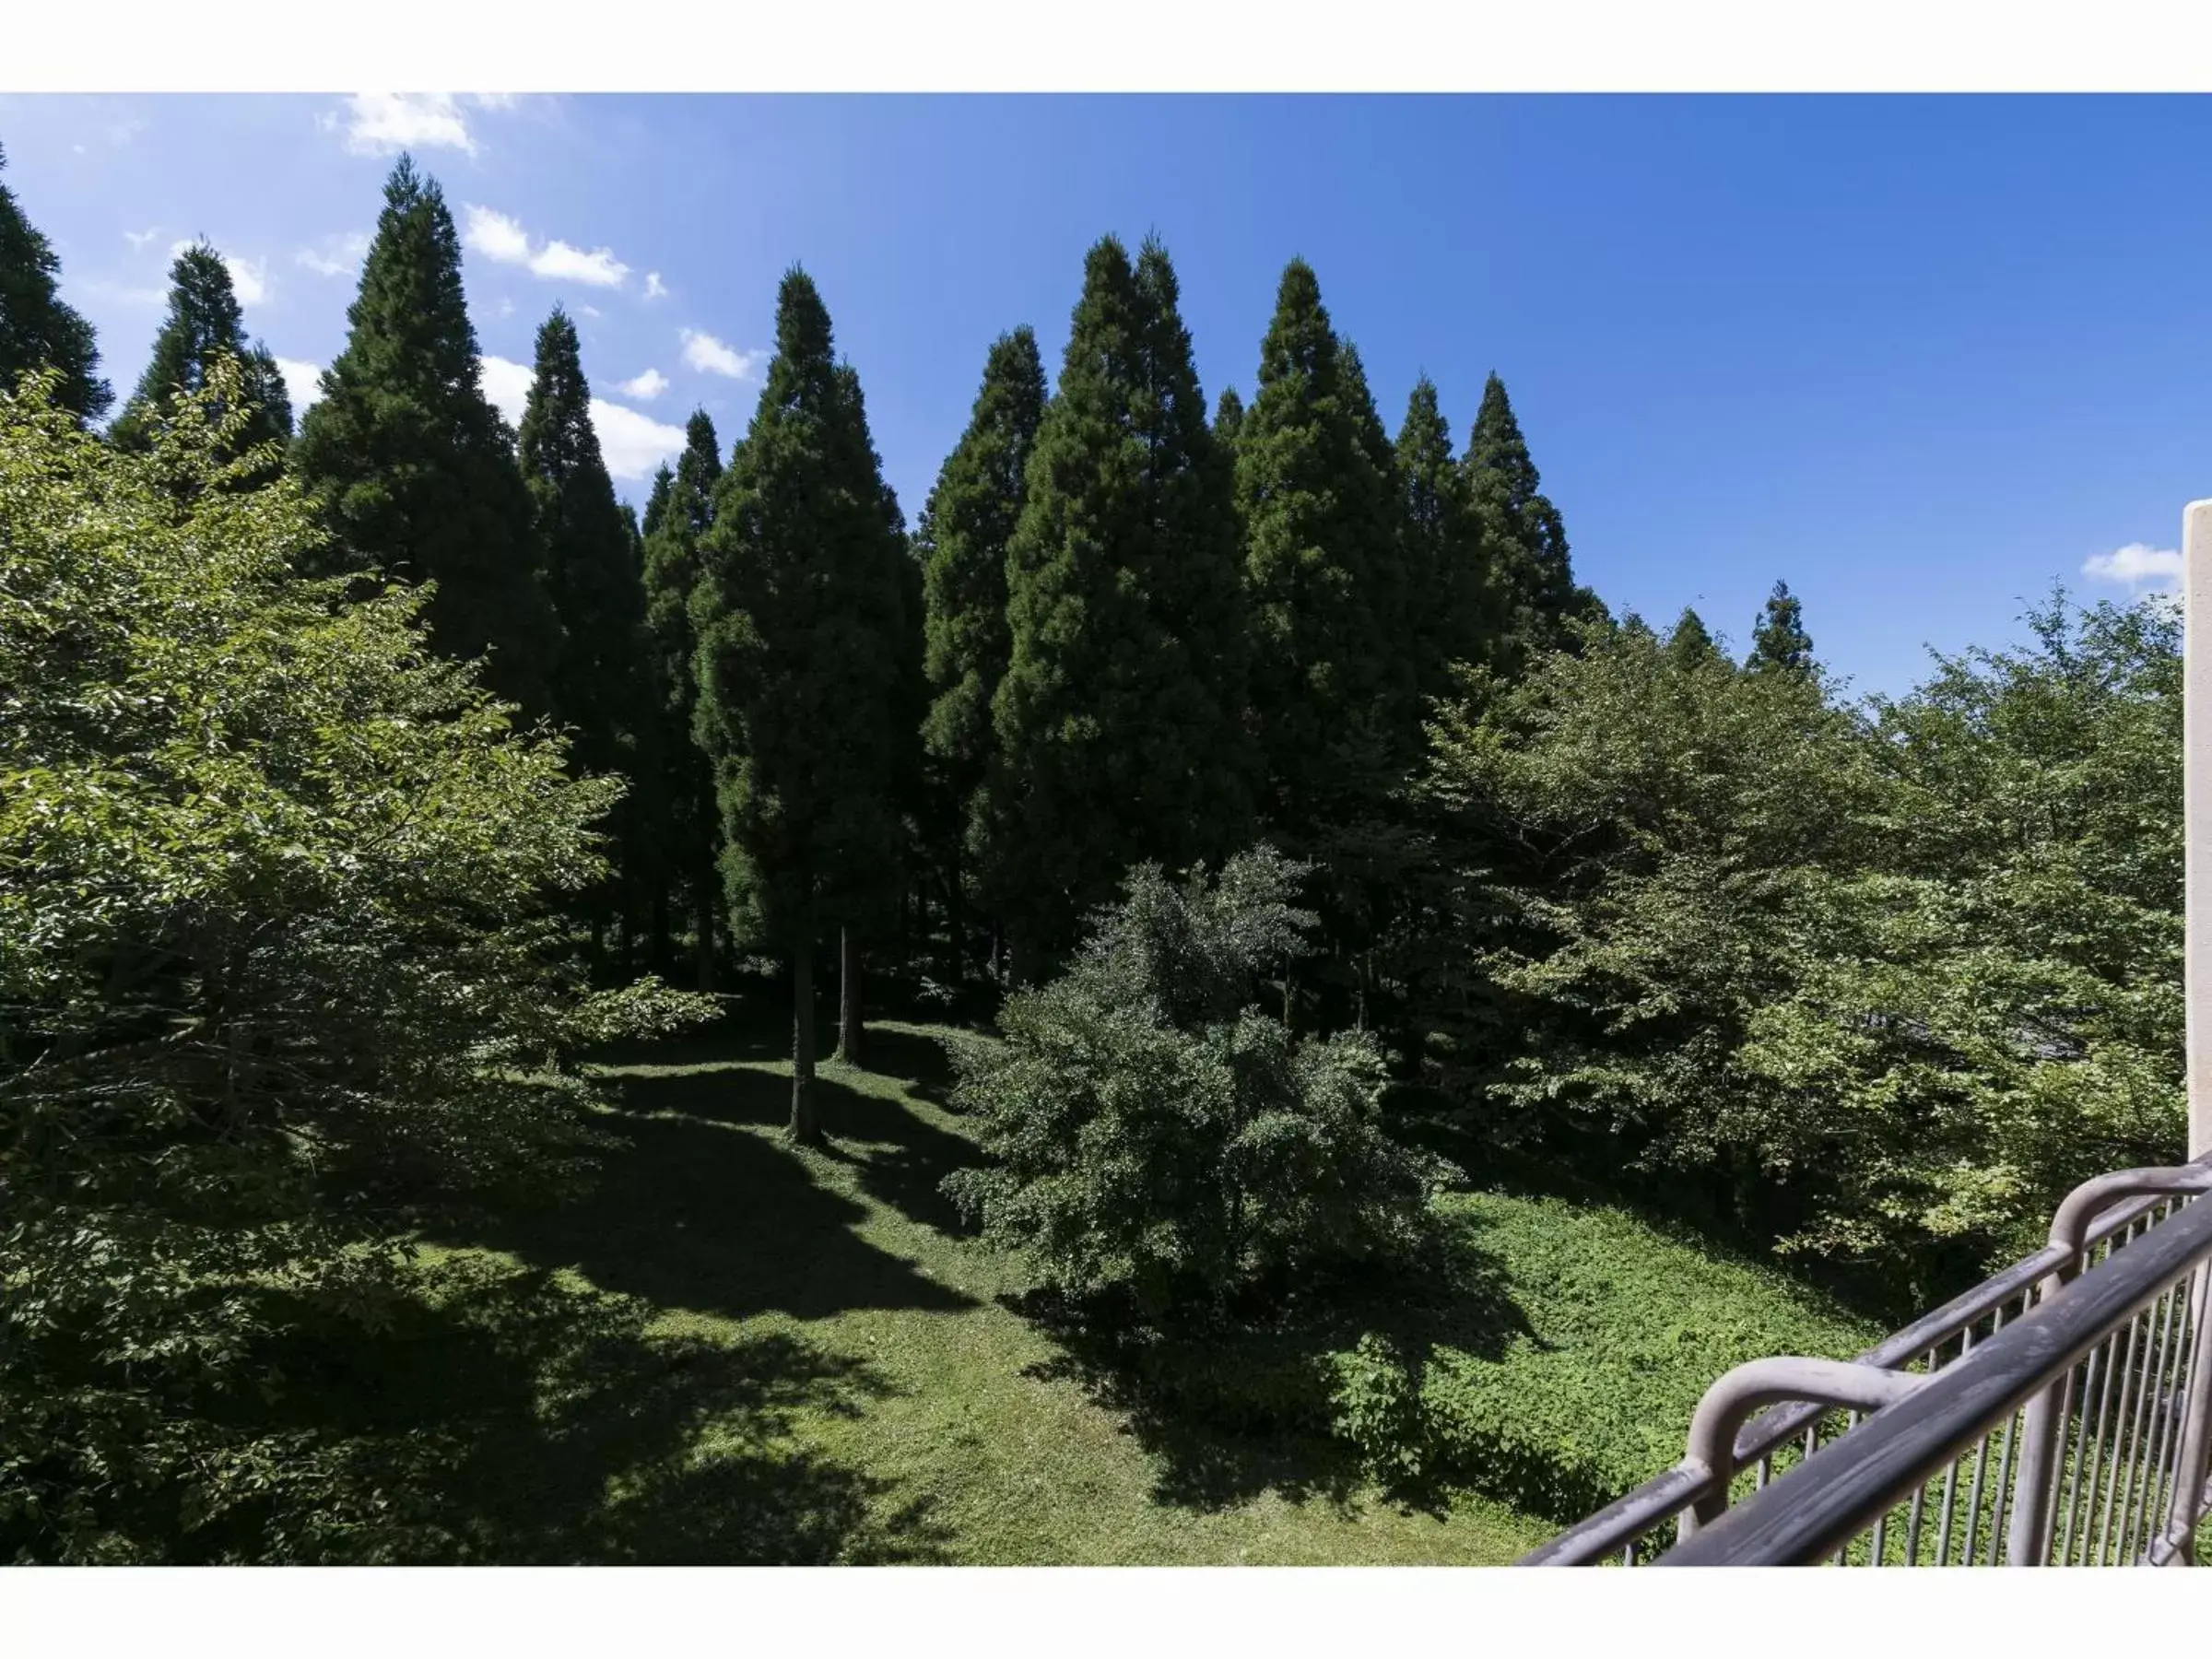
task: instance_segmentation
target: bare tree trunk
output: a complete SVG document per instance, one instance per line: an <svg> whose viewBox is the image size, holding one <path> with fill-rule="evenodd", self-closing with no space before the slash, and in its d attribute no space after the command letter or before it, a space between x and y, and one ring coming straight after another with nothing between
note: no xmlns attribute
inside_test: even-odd
<svg viewBox="0 0 2212 1659"><path fill-rule="evenodd" d="M668 889L665 882L657 881L653 884L651 898L650 962L653 971L665 978L669 971L671 950L670 908Z"/></svg>
<svg viewBox="0 0 2212 1659"><path fill-rule="evenodd" d="M858 1067L862 1063L864 1031L861 982L863 968L861 946L850 927L840 928L840 1011L839 1047L835 1057L845 1065Z"/></svg>
<svg viewBox="0 0 2212 1659"><path fill-rule="evenodd" d="M714 889L709 882L701 881L695 904L695 951L698 991L710 994L714 988L715 970L715 914Z"/></svg>
<svg viewBox="0 0 2212 1659"><path fill-rule="evenodd" d="M814 1088L816 1049L813 968L814 943L810 934L802 931L794 947L794 999L792 1110L786 1137L795 1145L818 1148L826 1145L818 1120Z"/></svg>
<svg viewBox="0 0 2212 1659"><path fill-rule="evenodd" d="M947 982L957 988L962 983L966 966L966 921L960 866L956 853L948 863L946 884L944 907L947 934Z"/></svg>

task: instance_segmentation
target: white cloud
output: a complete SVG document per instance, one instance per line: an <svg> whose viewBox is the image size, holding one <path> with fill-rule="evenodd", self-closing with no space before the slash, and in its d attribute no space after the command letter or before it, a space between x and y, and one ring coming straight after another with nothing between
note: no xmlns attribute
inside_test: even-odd
<svg viewBox="0 0 2212 1659"><path fill-rule="evenodd" d="M463 239L465 246L500 263L527 264L530 257L529 238L518 221L495 210L474 204L465 205L465 226Z"/></svg>
<svg viewBox="0 0 2212 1659"><path fill-rule="evenodd" d="M579 314L587 318L594 320L600 319L604 314L597 308L587 303L579 303L576 309Z"/></svg>
<svg viewBox="0 0 2212 1659"><path fill-rule="evenodd" d="M549 279L569 278L594 286L620 287L630 269L605 247L586 252L556 239L529 257L529 268L538 276Z"/></svg>
<svg viewBox="0 0 2212 1659"><path fill-rule="evenodd" d="M230 276L235 295L241 305L257 305L265 302L273 295L274 288L268 278L266 262L249 262L228 253L218 253ZM195 244L188 240L171 243L171 252L172 258L182 253Z"/></svg>
<svg viewBox="0 0 2212 1659"><path fill-rule="evenodd" d="M346 147L358 153L382 154L407 148L451 147L474 155L477 147L452 94L441 93L357 93L347 99ZM335 116L324 119L325 127L336 125Z"/></svg>
<svg viewBox="0 0 2212 1659"><path fill-rule="evenodd" d="M525 409L534 374L530 366L492 355L481 358L481 383L485 394L500 410L511 425L519 426Z"/></svg>
<svg viewBox="0 0 2212 1659"><path fill-rule="evenodd" d="M2138 592L2147 583L2163 592L2179 592L2183 571L2183 555L2176 549L2158 549L2143 543L2132 543L2110 552L2092 555L2082 566L2083 574L2094 580L2114 582Z"/></svg>
<svg viewBox="0 0 2212 1659"><path fill-rule="evenodd" d="M135 249L143 249L154 240L159 233L159 227L141 231L124 230L124 235Z"/></svg>
<svg viewBox="0 0 2212 1659"><path fill-rule="evenodd" d="M518 220L497 210L474 204L465 204L464 245L498 263L524 265L541 278L573 280L598 287L621 287L630 269L605 247L587 252L556 239L534 250L529 235Z"/></svg>
<svg viewBox="0 0 2212 1659"><path fill-rule="evenodd" d="M643 413L595 397L591 402L591 416L609 474L617 479L634 480L647 477L660 463L678 454L685 446L686 433L682 429L654 420Z"/></svg>
<svg viewBox="0 0 2212 1659"><path fill-rule="evenodd" d="M682 429L662 423L641 412L594 396L590 405L591 417L610 477L631 481L648 477L661 462L680 453L687 439ZM488 354L482 359L482 383L485 393L512 425L520 426L535 373L528 365Z"/></svg>
<svg viewBox="0 0 2212 1659"><path fill-rule="evenodd" d="M643 296L645 300L650 300L665 297L668 291L658 271L649 271L646 276Z"/></svg>
<svg viewBox="0 0 2212 1659"><path fill-rule="evenodd" d="M636 377L620 384L619 388L626 395L646 401L651 401L668 389L671 382L655 368L649 368Z"/></svg>
<svg viewBox="0 0 2212 1659"><path fill-rule="evenodd" d="M709 333L686 328L679 331L683 345L682 359L686 365L695 370L740 380L747 379L759 360L761 353L737 351Z"/></svg>
<svg viewBox="0 0 2212 1659"><path fill-rule="evenodd" d="M296 418L321 397L320 380L322 366L312 362L278 357L275 359L286 383L287 391Z"/></svg>
<svg viewBox="0 0 2212 1659"><path fill-rule="evenodd" d="M370 237L359 231L325 237L316 246L300 248L295 253L295 263L320 276L334 276L347 274L357 268L364 258L370 244Z"/></svg>
<svg viewBox="0 0 2212 1659"><path fill-rule="evenodd" d="M509 92L488 93L479 92L466 95L470 101L483 108L496 110L507 110L515 106L518 95Z"/></svg>

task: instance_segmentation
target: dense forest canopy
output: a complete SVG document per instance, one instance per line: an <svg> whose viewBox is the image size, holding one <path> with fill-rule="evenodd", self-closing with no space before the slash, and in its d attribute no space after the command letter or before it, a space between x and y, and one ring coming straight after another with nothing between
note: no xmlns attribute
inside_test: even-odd
<svg viewBox="0 0 2212 1659"><path fill-rule="evenodd" d="M453 218L437 184L404 158L392 173L341 352L300 424L212 249L183 250L148 367L111 428L90 328L58 298L56 256L0 186L0 1557L80 1560L406 1558L393 1500L434 1442L400 1441L366 1460L290 1430L268 1354L300 1321L380 1326L421 1222L497 1191L568 1192L604 1149L587 1055L711 1018L731 984L790 1010L790 1139L820 1149L815 1003L835 963L839 1057L860 1065L873 985L969 1016L955 1103L981 1125L978 1160L945 1183L962 1214L1080 1324L1168 1333L1242 1331L1323 1284L1451 1283L1444 1194L1532 1179L1644 1208L1794 1272L1929 1302L2034 1242L2054 1199L2091 1172L2175 1159L2183 1134L2181 627L2166 603L2036 606L2026 644L1946 656L1905 696L1853 700L1821 665L1801 602L1778 580L1741 657L1692 609L1661 632L1587 590L1501 380L1421 380L1392 437L1311 265L1292 259L1254 335L1249 397L1200 386L1168 249L1104 237L1088 252L1056 375L1018 318L982 362L971 417L912 528L881 475L858 369L837 352L828 296L794 266L756 409L734 436L698 413L639 523L615 497L571 319L547 317L519 432L485 397ZM1380 1335L1336 1358L1352 1438L1387 1465L1398 1352Z"/></svg>

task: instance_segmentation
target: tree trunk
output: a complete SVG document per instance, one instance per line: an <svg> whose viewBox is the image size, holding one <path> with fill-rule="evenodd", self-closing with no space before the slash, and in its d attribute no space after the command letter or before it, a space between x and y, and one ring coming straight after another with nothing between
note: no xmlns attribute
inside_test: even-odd
<svg viewBox="0 0 2212 1659"><path fill-rule="evenodd" d="M945 887L945 914L947 935L947 980L956 989L963 983L966 964L965 908L959 863L956 854L948 863Z"/></svg>
<svg viewBox="0 0 2212 1659"><path fill-rule="evenodd" d="M857 1067L862 1065L864 1030L862 1002L862 949L851 927L841 928L840 949L840 1012L839 1044L836 1058L846 1065Z"/></svg>
<svg viewBox="0 0 2212 1659"><path fill-rule="evenodd" d="M1030 984L1035 973L1035 950L1025 933L1010 930L1007 940L1008 971L1011 987L1017 990L1025 989Z"/></svg>
<svg viewBox="0 0 2212 1659"><path fill-rule="evenodd" d="M703 994L713 991L715 975L715 913L714 892L712 883L702 881L700 886L695 906L695 950L698 990Z"/></svg>
<svg viewBox="0 0 2212 1659"><path fill-rule="evenodd" d="M671 951L669 895L665 883L655 881L651 897L651 966L655 973L665 978L669 971Z"/></svg>
<svg viewBox="0 0 2212 1659"><path fill-rule="evenodd" d="M792 1109L786 1137L795 1145L820 1149L825 1144L817 1115L814 1084L816 1044L813 972L814 944L811 935L803 931L794 947L794 1001Z"/></svg>

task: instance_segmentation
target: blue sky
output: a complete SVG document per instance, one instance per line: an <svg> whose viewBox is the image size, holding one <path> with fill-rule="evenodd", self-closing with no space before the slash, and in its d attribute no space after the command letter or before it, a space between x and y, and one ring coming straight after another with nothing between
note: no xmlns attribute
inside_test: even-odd
<svg viewBox="0 0 2212 1659"><path fill-rule="evenodd" d="M1461 439L1490 368L1504 375L1586 582L1661 624L1689 604L1739 645L1776 576L1800 593L1821 656L1863 690L1902 690L1938 648L2016 638L2019 606L2060 577L2086 595L2136 592L2170 570L2183 502L2212 492L2212 102L2202 99L1441 98L146 97L0 98L7 182L63 257L65 295L97 324L109 376L127 393L157 328L170 247L205 233L235 262L250 326L289 363L326 364L341 347L360 249L399 143L441 181L468 241L466 281L495 395L513 403L536 324L558 300L577 315L610 460L633 500L694 404L714 414L726 449L750 415L779 274L795 259L815 274L866 390L876 441L911 521L962 425L989 340L1026 321L1056 366L1087 245L1103 232L1161 234L1176 262L1206 394L1251 382L1282 262L1312 261L1340 330L1358 341L1391 429L1418 372L1433 376Z"/></svg>

